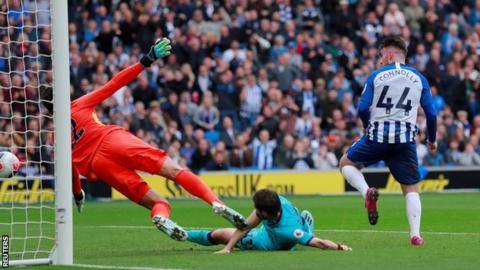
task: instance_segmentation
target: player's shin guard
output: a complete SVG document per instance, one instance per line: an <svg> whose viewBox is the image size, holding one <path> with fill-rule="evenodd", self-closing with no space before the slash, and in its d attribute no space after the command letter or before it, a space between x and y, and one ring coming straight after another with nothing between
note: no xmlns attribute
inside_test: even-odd
<svg viewBox="0 0 480 270"><path fill-rule="evenodd" d="M216 201L221 202L218 198L208 186L197 176L188 170L184 169L179 172L175 177L175 182L181 186L191 194L203 200L212 206L212 203Z"/></svg>
<svg viewBox="0 0 480 270"><path fill-rule="evenodd" d="M151 210L151 215L152 219L154 216L161 216L167 218L169 218L170 214L170 206L168 202L164 201L159 201L155 203Z"/></svg>
<svg viewBox="0 0 480 270"><path fill-rule="evenodd" d="M410 237L418 236L419 238L420 234L421 214L421 203L419 193L415 192L410 192L405 195L406 205L407 216L410 227Z"/></svg>
<svg viewBox="0 0 480 270"><path fill-rule="evenodd" d="M186 232L188 236L187 240L204 246L209 246L216 245L212 239L211 238L211 231L205 230L190 230Z"/></svg>
<svg viewBox="0 0 480 270"><path fill-rule="evenodd" d="M366 194L369 187L368 186L363 175L360 171L359 169L354 166L350 165L345 165L341 170L342 175L343 175L349 184L360 192L365 199L366 195Z"/></svg>

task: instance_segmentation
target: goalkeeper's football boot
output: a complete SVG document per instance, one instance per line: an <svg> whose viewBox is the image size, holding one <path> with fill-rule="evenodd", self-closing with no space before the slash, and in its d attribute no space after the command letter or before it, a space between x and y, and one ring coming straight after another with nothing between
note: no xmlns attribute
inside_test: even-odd
<svg viewBox="0 0 480 270"><path fill-rule="evenodd" d="M424 239L423 241L422 237L418 236L415 236L411 237L411 244L415 246L419 246L424 244Z"/></svg>
<svg viewBox="0 0 480 270"><path fill-rule="evenodd" d="M236 228L241 229L245 228L247 226L246 221L246 220L241 214L229 207L225 205L218 202L212 202L212 207L215 213L221 216L226 219L236 227Z"/></svg>
<svg viewBox="0 0 480 270"><path fill-rule="evenodd" d="M314 219L312 215L308 210L303 210L301 214L303 221L304 219L305 224L308 229L308 230L313 236L314 232Z"/></svg>
<svg viewBox="0 0 480 270"><path fill-rule="evenodd" d="M155 215L152 219L153 222L158 229L166 234L171 238L178 241L183 241L187 240L187 232L181 227L171 220L167 218L157 215Z"/></svg>
<svg viewBox="0 0 480 270"><path fill-rule="evenodd" d="M376 201L377 202L379 195L378 191L374 188L369 188L366 195L365 202L365 208L367 208L369 222L371 225L375 225L377 223L379 215L378 216L377 205Z"/></svg>

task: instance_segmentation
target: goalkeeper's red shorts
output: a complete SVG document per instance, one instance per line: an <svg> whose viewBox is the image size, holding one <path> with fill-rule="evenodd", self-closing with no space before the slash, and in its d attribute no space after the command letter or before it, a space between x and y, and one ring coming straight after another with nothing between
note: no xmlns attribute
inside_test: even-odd
<svg viewBox="0 0 480 270"><path fill-rule="evenodd" d="M99 179L110 185L131 200L138 204L150 188L146 182L139 176L136 170L147 172L151 174L158 174L167 156L166 152L151 146L124 130L117 130L107 135L103 140L98 149L92 162L92 171L96 176Z"/></svg>

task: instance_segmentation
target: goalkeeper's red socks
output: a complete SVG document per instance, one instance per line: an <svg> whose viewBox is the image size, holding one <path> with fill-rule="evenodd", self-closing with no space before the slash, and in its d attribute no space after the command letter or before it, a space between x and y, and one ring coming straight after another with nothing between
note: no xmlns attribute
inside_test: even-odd
<svg viewBox="0 0 480 270"><path fill-rule="evenodd" d="M223 204L213 192L198 176L194 174L190 171L186 169L182 169L175 177L175 181L186 190L191 194L203 200L209 204L212 205L213 202L217 201Z"/></svg>
<svg viewBox="0 0 480 270"><path fill-rule="evenodd" d="M169 218L170 214L170 206L168 202L166 201L159 201L155 203L151 210L151 215L152 219L154 216L161 216L167 218Z"/></svg>

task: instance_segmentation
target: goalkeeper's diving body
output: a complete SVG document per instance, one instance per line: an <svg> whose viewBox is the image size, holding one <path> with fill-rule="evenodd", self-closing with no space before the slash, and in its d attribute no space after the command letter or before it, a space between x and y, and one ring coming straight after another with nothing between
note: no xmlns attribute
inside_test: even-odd
<svg viewBox="0 0 480 270"><path fill-rule="evenodd" d="M348 251L352 249L346 245L335 243L329 240L321 239L314 236L314 222L313 217L310 212L304 211L300 214L297 208L290 201L271 190L267 189L263 189L256 192L253 198L255 208L247 220L247 227L239 229L226 228L211 230L188 230L188 240L195 243L206 246L221 244L225 244L225 248L215 253L229 253L235 246L241 250L259 250L263 251L284 250L291 250L298 244L322 249L341 250ZM261 223L261 227L255 228Z"/></svg>
<svg viewBox="0 0 480 270"><path fill-rule="evenodd" d="M151 210L152 221L159 229L175 240L186 240L187 236L186 231L170 219L170 205L165 199L149 187L136 170L163 176L174 181L193 195L203 200L212 206L215 212L228 220L236 227L240 228L245 226L245 218L234 210L224 205L206 184L197 176L188 170L181 167L167 156L166 152L149 145L119 126L101 124L95 113L95 107L138 76L144 69L152 64L157 60L170 54L171 47L169 39L163 38L155 43L147 54L141 58L140 62L130 66L119 72L106 84L71 103L71 123L73 192L79 212L83 205L85 195L82 189L79 174L84 176L91 180L100 179L120 192L132 201Z"/></svg>

